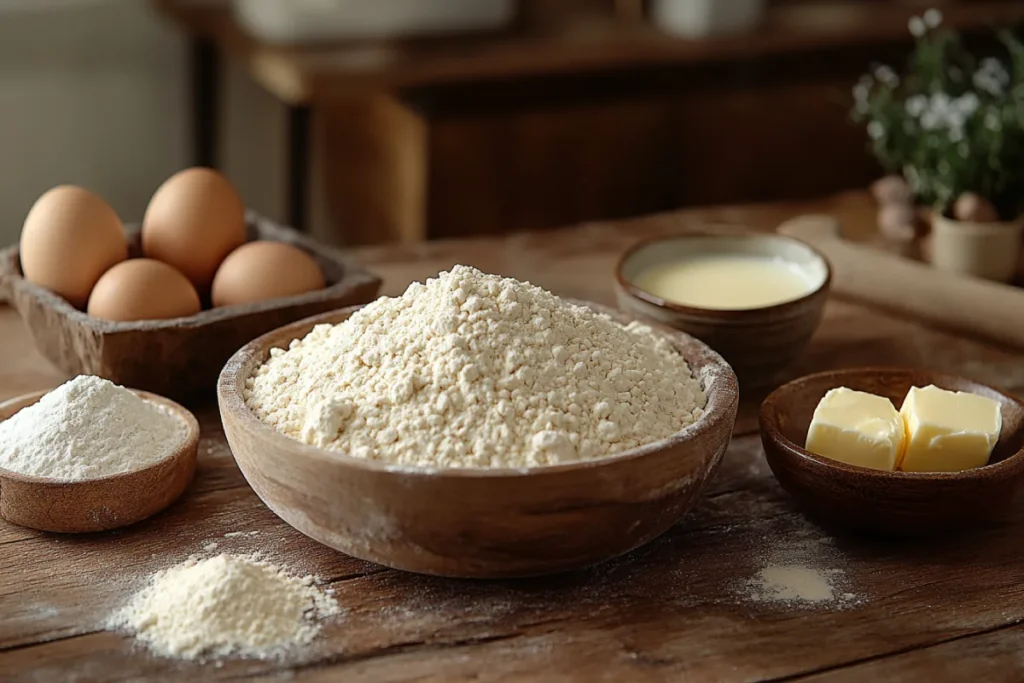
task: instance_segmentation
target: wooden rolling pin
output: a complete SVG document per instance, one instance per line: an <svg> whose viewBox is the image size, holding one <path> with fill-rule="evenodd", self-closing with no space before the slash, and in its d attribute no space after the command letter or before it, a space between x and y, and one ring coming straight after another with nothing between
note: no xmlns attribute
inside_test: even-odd
<svg viewBox="0 0 1024 683"><path fill-rule="evenodd" d="M1024 349L1024 289L941 271L925 264L845 241L842 237L838 222L829 216L807 215L792 219L779 226L778 232L804 241L824 254L832 266L832 290L838 294L923 320L940 327Z"/></svg>

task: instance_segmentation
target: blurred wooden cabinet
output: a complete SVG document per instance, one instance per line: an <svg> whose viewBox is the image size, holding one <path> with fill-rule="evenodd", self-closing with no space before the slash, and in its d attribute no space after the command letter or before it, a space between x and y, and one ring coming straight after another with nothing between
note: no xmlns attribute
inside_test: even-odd
<svg viewBox="0 0 1024 683"><path fill-rule="evenodd" d="M921 7L899 2L790 2L771 5L764 25L751 35L682 40L663 35L638 16L639 2L531 1L529 13L508 33L468 38L291 47L261 45L241 33L223 5L164 0L160 4L194 31L245 62L256 79L292 107L299 125L293 141L293 203L301 221L307 172L324 192L334 242L354 244L425 239L554 227L576 222L648 213L682 206L810 197L868 183L879 172L865 151L865 135L848 120L849 88L874 61L901 63L912 47L906 20ZM1024 19L1024 2L964 2L945 6L947 24L971 31Z"/></svg>

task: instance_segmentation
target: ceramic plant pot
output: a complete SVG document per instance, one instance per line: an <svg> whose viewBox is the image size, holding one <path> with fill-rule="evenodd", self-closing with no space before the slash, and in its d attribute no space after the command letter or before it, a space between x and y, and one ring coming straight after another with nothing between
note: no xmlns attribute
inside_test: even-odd
<svg viewBox="0 0 1024 683"><path fill-rule="evenodd" d="M1024 230L1024 217L1011 222L983 222L959 221L935 212L932 216L931 261L936 268L996 281L1007 282L1013 279L1017 271Z"/></svg>

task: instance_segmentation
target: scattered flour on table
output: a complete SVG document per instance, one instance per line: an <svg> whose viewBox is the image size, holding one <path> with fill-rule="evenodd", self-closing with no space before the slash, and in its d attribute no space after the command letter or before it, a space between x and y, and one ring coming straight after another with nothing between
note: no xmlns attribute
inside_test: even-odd
<svg viewBox="0 0 1024 683"><path fill-rule="evenodd" d="M246 536L250 537L255 536L259 534L259 530L254 530L246 532L240 531L228 532L223 535L224 538L236 538Z"/></svg>
<svg viewBox="0 0 1024 683"><path fill-rule="evenodd" d="M804 565L770 565L761 569L752 583L750 596L760 601L822 603L831 602L836 599L836 592L832 584L832 579L839 570L825 571Z"/></svg>
<svg viewBox="0 0 1024 683"><path fill-rule="evenodd" d="M421 283L412 283L401 297L378 299L338 325L320 325L286 349L272 349L270 357L246 383L245 401L260 418L294 439L357 457L422 467L523 467L597 458L666 438L697 420L707 401L699 381L669 341L643 324L621 325L608 316L568 302L534 285L483 273L464 265Z"/></svg>
<svg viewBox="0 0 1024 683"><path fill-rule="evenodd" d="M170 456L183 440L186 428L174 415L128 390L96 376L80 375L43 396L38 402L19 411L9 419L0 423L0 467L20 474L74 481L104 477L145 467Z"/></svg>
<svg viewBox="0 0 1024 683"><path fill-rule="evenodd" d="M842 567L843 557L833 546L830 539L821 535L821 531L809 525L788 530L785 534L773 538L772 546L760 553L760 567L753 576L739 586L739 593L748 600L761 603L780 603L796 606L838 608L846 608L859 603L857 595L844 590L849 578Z"/></svg>
<svg viewBox="0 0 1024 683"><path fill-rule="evenodd" d="M221 554L207 559L190 558L186 562L155 574L149 584L135 595L131 603L111 618L108 627L131 632L157 655L187 659L213 658L231 656L265 659L277 658L312 641L320 631L319 620L339 614L337 602L331 595L317 587L313 577L293 577L279 567L251 556Z"/></svg>

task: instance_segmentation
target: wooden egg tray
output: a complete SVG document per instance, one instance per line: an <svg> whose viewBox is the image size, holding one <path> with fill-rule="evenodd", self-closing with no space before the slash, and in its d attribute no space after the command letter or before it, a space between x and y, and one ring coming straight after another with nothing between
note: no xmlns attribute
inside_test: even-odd
<svg viewBox="0 0 1024 683"><path fill-rule="evenodd" d="M304 294L254 303L205 310L193 316L173 319L130 322L109 321L89 316L53 293L26 280L22 275L17 246L0 251L0 297L19 312L41 354L68 375L93 374L128 387L179 399L200 394L213 394L219 372L229 357L244 344L267 332L300 319L357 304L370 302L378 295L381 279L348 263L336 250L328 248L301 234L250 212L247 218L247 240L273 240L296 245L311 254L324 272L327 288ZM139 229L129 228L129 257L141 256Z"/></svg>

